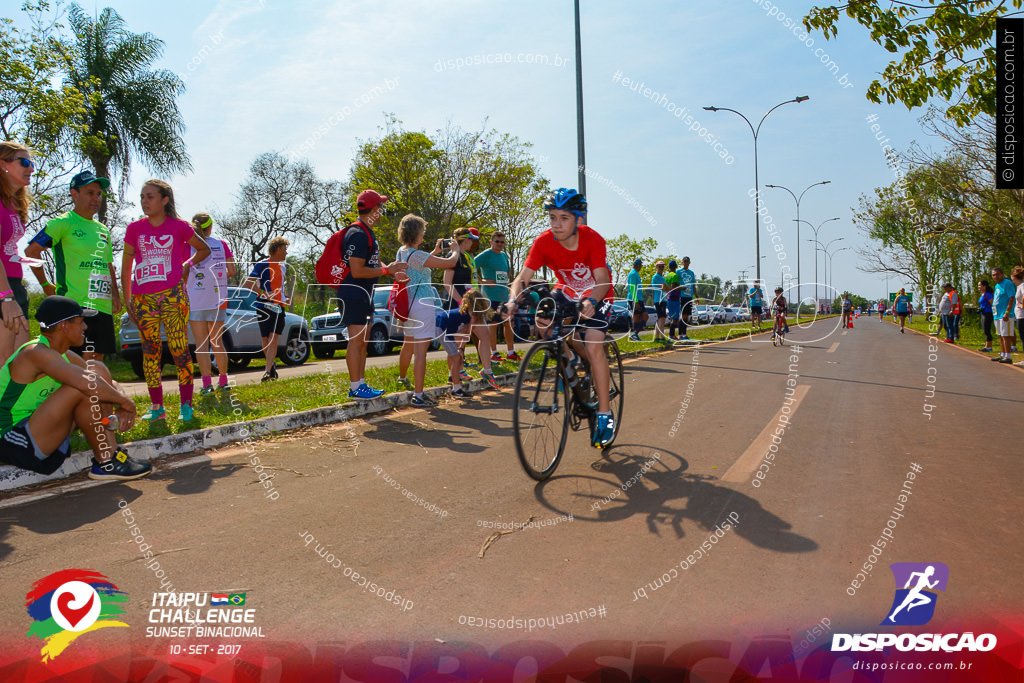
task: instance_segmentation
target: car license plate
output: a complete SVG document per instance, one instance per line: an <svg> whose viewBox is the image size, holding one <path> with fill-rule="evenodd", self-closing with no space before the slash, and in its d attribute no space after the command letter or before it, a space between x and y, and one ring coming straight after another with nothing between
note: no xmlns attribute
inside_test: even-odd
<svg viewBox="0 0 1024 683"><path fill-rule="evenodd" d="M337 335L324 335L326 336L322 337L322 341L327 342L336 342L337 340Z"/></svg>

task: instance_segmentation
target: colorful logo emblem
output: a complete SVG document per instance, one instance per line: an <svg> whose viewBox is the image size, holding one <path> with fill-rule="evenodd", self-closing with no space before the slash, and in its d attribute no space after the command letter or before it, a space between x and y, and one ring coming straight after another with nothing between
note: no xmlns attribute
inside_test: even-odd
<svg viewBox="0 0 1024 683"><path fill-rule="evenodd" d="M34 583L32 589L26 596L27 611L33 621L26 635L40 638L45 641L41 651L43 663L58 656L80 635L106 627L128 627L128 624L110 618L124 613L124 604L129 598L126 592L121 591L104 575L90 570L76 569L66 569L52 574Z"/></svg>
<svg viewBox="0 0 1024 683"><path fill-rule="evenodd" d="M929 563L894 563L889 566L893 573L896 586L895 596L887 616L880 625L887 626L899 625L904 626L924 625L933 618L938 596L937 591L946 591L949 575L948 566L943 563L931 562Z"/></svg>

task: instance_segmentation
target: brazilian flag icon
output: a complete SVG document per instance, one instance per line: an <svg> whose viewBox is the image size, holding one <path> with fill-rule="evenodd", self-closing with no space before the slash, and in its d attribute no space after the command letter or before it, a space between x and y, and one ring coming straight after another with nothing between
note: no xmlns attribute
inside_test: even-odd
<svg viewBox="0 0 1024 683"><path fill-rule="evenodd" d="M237 606L243 606L245 603L246 593L240 593L236 594L229 594L228 601L230 605Z"/></svg>

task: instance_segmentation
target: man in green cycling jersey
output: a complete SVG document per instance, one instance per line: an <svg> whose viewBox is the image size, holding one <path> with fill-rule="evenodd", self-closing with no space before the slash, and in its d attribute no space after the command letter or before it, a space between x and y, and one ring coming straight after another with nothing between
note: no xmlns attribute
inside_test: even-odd
<svg viewBox="0 0 1024 683"><path fill-rule="evenodd" d="M554 271L560 289L570 299L581 302L582 308L579 326L586 330L581 341L579 328L572 333L571 342L577 352L585 354L590 364L593 382L598 398L598 409L591 438L593 447L603 448L612 442L616 430L609 399L610 373L604 343L608 325L604 316L598 313L598 309L609 290L611 283L606 257L605 239L583 222L587 207L586 198L572 189L560 188L546 198L542 207L548 211L551 228L535 239L522 270L511 284L506 311L508 317L515 313L517 297L529 284L535 272L545 266ZM550 324L545 336L550 333Z"/></svg>

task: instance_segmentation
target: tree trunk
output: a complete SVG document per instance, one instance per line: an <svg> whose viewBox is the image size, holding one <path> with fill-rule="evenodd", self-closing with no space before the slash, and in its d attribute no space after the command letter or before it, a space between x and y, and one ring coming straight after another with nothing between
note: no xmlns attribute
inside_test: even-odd
<svg viewBox="0 0 1024 683"><path fill-rule="evenodd" d="M94 172L96 177L109 179L109 156L98 155L94 154L90 159L94 167ZM96 220L106 226L107 212L107 195L108 190L104 194Z"/></svg>

